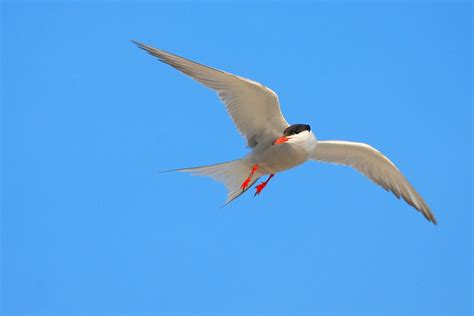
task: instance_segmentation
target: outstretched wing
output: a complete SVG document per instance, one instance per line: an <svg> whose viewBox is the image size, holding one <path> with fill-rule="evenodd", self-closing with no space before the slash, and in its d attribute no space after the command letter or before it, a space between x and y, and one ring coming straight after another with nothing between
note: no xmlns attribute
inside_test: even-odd
<svg viewBox="0 0 474 316"><path fill-rule="evenodd" d="M332 163L349 166L354 168L388 191L391 191L398 198L402 197L405 201L423 214L426 219L436 224L436 220L429 207L423 199L392 162L385 156L374 148L366 144L353 142L339 141L319 141L312 155L312 159L319 161Z"/></svg>
<svg viewBox="0 0 474 316"><path fill-rule="evenodd" d="M241 135L246 137L248 147L254 147L258 144L267 141L272 141L280 136L285 129L289 125L286 121L281 112L278 97L272 90L254 81L194 62L170 53L149 46L139 42L133 41L138 47L146 51L157 58L161 61L173 67L207 87L215 90L226 107L228 113L231 117Z"/></svg>

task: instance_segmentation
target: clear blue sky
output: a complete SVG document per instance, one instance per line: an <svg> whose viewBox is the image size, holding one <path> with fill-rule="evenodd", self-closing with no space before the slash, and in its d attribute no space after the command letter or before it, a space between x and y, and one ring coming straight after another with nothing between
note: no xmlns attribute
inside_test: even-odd
<svg viewBox="0 0 474 316"><path fill-rule="evenodd" d="M4 1L2 7L2 240L2 313L6 315L130 314L285 315L469 315L471 310L472 252L471 196L472 192L472 87L471 8L467 2L394 2L386 4L372 2L304 3L176 3L76 1L72 3ZM319 139L343 139L370 143L391 158L428 202L440 223L434 227L412 208L347 167L309 163L276 176L257 199L249 193L221 210L225 188L209 179L181 174L158 174L160 170L222 162L243 156L248 151L215 94L131 45L132 38L212 66L259 81L277 91L288 122L310 124Z"/></svg>

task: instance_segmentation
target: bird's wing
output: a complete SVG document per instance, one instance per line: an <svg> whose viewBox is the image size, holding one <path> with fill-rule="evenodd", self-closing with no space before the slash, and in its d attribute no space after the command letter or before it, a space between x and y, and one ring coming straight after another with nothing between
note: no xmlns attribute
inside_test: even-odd
<svg viewBox="0 0 474 316"><path fill-rule="evenodd" d="M392 162L385 156L373 147L363 143L340 141L319 141L312 155L312 159L319 161L349 166L354 168L388 191L391 191L398 198L402 197L405 201L423 214L426 219L436 224L436 220L429 207L423 199Z"/></svg>
<svg viewBox="0 0 474 316"><path fill-rule="evenodd" d="M278 97L275 92L268 88L257 82L197 63L159 49L154 48L139 42L133 41L139 47L157 58L161 61L173 67L194 79L205 86L216 91L226 107L228 113L231 117L241 135L246 137L248 147L254 147L259 143L271 140L278 138L289 125L281 113Z"/></svg>

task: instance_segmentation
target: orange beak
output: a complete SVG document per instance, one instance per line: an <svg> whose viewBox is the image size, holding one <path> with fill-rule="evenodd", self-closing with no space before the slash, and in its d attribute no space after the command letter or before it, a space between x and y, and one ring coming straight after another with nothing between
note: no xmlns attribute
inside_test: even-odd
<svg viewBox="0 0 474 316"><path fill-rule="evenodd" d="M274 141L274 144L280 144L285 142L289 140L290 139L284 136L283 136L279 138Z"/></svg>

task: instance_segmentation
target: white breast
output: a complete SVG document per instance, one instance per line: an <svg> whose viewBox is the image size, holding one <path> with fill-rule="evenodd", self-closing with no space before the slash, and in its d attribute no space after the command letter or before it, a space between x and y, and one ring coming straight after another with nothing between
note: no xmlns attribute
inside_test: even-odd
<svg viewBox="0 0 474 316"><path fill-rule="evenodd" d="M311 131L305 131L296 135L292 135L287 142L280 144L272 145L263 151L257 152L252 152L248 157L251 163L260 165L259 170L261 174L269 174L283 171L297 166L307 161L317 145L316 137Z"/></svg>

